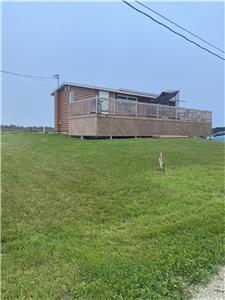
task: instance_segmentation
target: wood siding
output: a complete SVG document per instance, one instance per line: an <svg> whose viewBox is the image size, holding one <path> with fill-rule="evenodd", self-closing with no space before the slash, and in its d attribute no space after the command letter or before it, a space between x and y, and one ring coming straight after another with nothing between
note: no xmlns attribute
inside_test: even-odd
<svg viewBox="0 0 225 300"><path fill-rule="evenodd" d="M69 130L69 97L70 91L75 91L75 101L79 101L80 100L94 97L98 95L100 90L96 89L88 88L71 86L67 85L67 86L63 87L63 89L56 91L54 95L54 111L55 119L54 117L55 130L58 132L68 132ZM156 102L155 99L148 97L141 97L137 96L137 99L139 102L154 103ZM118 93L109 92L109 96L113 98L117 98ZM119 95L127 96L131 96L122 91Z"/></svg>
<svg viewBox="0 0 225 300"><path fill-rule="evenodd" d="M208 136L211 132L211 123L194 121L175 120L163 119L154 119L135 117L109 116L104 115L98 116L94 115L92 116L88 116L70 117L70 129L69 134L73 136L84 136L107 137L118 137L141 136L167 135L188 136Z"/></svg>
<svg viewBox="0 0 225 300"><path fill-rule="evenodd" d="M61 90L56 92L55 95L55 130L58 132L68 132L69 124L69 92L67 88L66 87Z"/></svg>
<svg viewBox="0 0 225 300"><path fill-rule="evenodd" d="M82 117L70 119L69 134L69 135L74 136L94 136L95 138L97 131L97 117L95 116L84 116Z"/></svg>
<svg viewBox="0 0 225 300"><path fill-rule="evenodd" d="M98 90L91 89L89 88L75 87L71 87L71 91L75 91L75 102L76 100L78 101L84 99L86 99L94 97L97 95L98 95Z"/></svg>
<svg viewBox="0 0 225 300"><path fill-rule="evenodd" d="M88 98L95 97L98 93L98 91L93 89L78 87L65 86L64 88L54 93L54 113L55 119L54 117L55 130L58 132L68 132L69 130L69 97L70 91L75 91L75 100L80 100Z"/></svg>
<svg viewBox="0 0 225 300"><path fill-rule="evenodd" d="M57 132L58 130L58 118L59 120L58 116L59 112L58 105L58 100L59 102L58 97L59 97L58 95L58 91L56 91L54 95L54 127Z"/></svg>

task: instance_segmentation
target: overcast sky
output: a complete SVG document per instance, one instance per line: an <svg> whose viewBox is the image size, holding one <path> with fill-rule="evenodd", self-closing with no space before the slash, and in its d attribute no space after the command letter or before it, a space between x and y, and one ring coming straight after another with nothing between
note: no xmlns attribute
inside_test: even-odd
<svg viewBox="0 0 225 300"><path fill-rule="evenodd" d="M2 69L15 72L31 74L41 76L50 76L60 72L60 81L68 81L117 88L125 88L158 93L167 89L179 89L181 98L186 101L182 106L204 109L213 111L213 126L224 126L224 78L223 61L201 50L157 24L132 10L122 2L102 2L90 3L86 2L50 3L33 2L9 3L4 2L2 6L2 39L3 43L2 60ZM54 112L53 107L53 97L49 94L55 87L55 83L41 81L17 77L5 74L2 78L3 92L3 124L33 125L53 125ZM147 2L149 6L219 47L223 49L224 45L224 2L156 2ZM162 22L160 18L151 13L156 18Z"/></svg>

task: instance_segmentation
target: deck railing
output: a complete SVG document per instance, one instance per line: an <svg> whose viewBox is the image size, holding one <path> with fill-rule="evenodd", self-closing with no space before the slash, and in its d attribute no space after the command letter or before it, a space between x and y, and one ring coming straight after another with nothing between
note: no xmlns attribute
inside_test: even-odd
<svg viewBox="0 0 225 300"><path fill-rule="evenodd" d="M95 97L76 101L70 103L70 117L85 115L96 114L128 116L145 117L153 118L170 119L186 120L190 121L211 122L212 120L212 114L210 111L200 110L170 106L165 105L153 104L139 102L128 100L110 98L108 99L99 97Z"/></svg>

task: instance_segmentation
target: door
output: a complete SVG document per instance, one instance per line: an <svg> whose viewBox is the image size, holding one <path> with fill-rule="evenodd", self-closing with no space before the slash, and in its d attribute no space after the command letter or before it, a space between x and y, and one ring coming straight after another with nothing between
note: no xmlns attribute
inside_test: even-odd
<svg viewBox="0 0 225 300"><path fill-rule="evenodd" d="M109 92L105 91L99 91L99 100L100 112L105 114L109 113Z"/></svg>

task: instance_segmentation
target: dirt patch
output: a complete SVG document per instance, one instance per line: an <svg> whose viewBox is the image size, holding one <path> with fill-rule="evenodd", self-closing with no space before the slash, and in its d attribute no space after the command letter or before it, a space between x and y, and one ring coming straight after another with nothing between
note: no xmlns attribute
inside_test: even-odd
<svg viewBox="0 0 225 300"><path fill-rule="evenodd" d="M199 288L197 293L196 293L192 299L193 300L225 300L225 267L223 267L219 273L219 274L214 277L209 283L208 285L203 287Z"/></svg>

